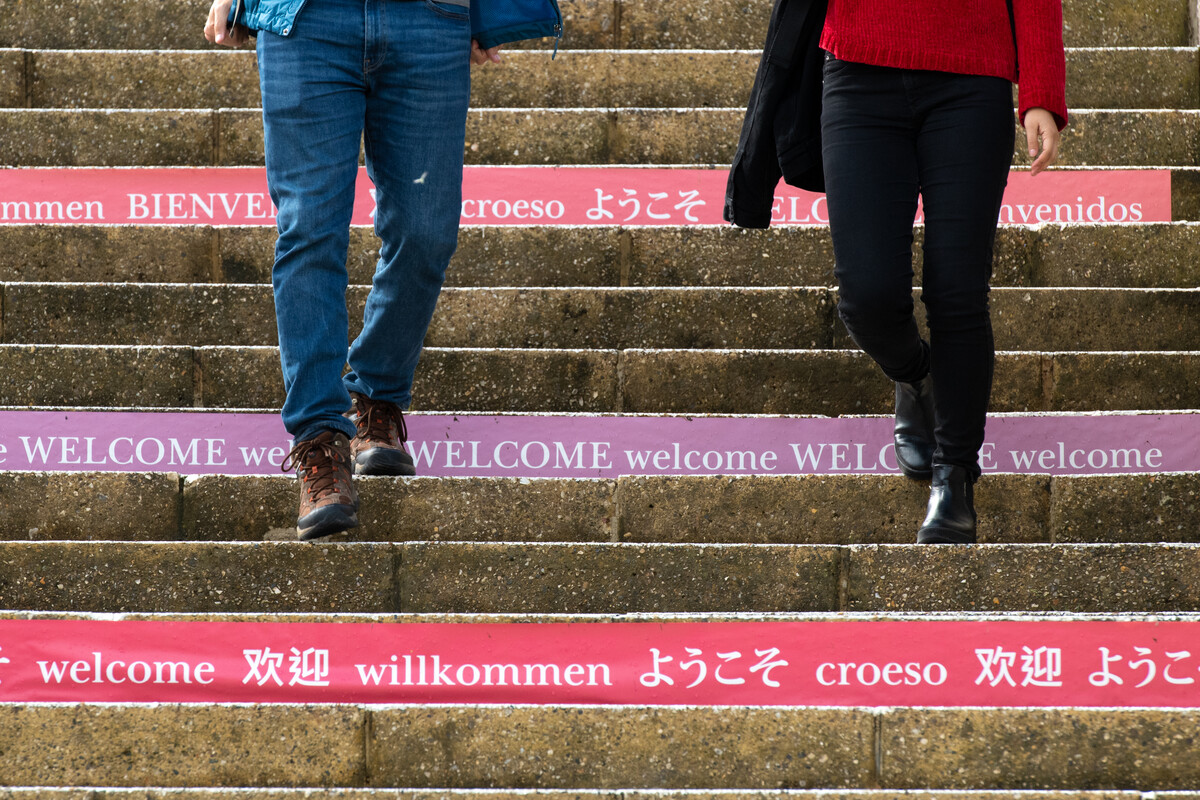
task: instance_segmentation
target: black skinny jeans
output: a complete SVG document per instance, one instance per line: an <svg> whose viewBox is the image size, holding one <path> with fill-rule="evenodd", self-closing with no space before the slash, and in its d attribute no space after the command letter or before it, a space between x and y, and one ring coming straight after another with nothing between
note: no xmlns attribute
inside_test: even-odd
<svg viewBox="0 0 1200 800"><path fill-rule="evenodd" d="M979 476L978 451L982 444L993 373L994 347L988 301L996 225L1014 149L1014 116L1010 82L1000 78L879 67L830 59L825 64L822 122L823 160L839 290L839 314L854 341L877 362L891 380L913 382L932 374L937 412L934 463L964 466L973 477ZM925 227L922 294L929 334L928 344L922 339L913 315L912 281L913 224L919 193L923 200Z"/></svg>

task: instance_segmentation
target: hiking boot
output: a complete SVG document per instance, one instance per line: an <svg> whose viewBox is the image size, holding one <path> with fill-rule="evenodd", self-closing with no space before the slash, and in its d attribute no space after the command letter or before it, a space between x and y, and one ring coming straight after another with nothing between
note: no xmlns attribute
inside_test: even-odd
<svg viewBox="0 0 1200 800"><path fill-rule="evenodd" d="M407 437L406 425L400 407L390 402L373 400L361 394L351 393L354 406L353 411L357 432L350 444L353 458L353 469L356 474L367 475L390 475L411 476L416 474L414 461L404 448Z"/></svg>
<svg viewBox="0 0 1200 800"><path fill-rule="evenodd" d="M301 486L299 511L297 525L300 540L309 540L331 535L357 526L358 497L352 483L350 465L351 447L346 435L335 431L326 431L313 438L296 443L282 463L282 472L296 470Z"/></svg>

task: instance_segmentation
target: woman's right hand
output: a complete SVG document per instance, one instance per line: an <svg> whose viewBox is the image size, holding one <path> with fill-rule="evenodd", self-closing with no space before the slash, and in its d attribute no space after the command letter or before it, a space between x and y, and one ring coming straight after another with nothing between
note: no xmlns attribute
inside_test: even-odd
<svg viewBox="0 0 1200 800"><path fill-rule="evenodd" d="M211 7L204 29L204 36L210 43L233 47L237 47L246 43L249 38L249 30L239 24L230 28L227 23L232 0L214 0Z"/></svg>
<svg viewBox="0 0 1200 800"><path fill-rule="evenodd" d="M1026 131L1029 157L1033 160L1030 171L1030 176L1035 176L1057 160L1060 138L1060 133L1053 114L1045 108L1038 107L1027 110L1024 119L1024 127Z"/></svg>

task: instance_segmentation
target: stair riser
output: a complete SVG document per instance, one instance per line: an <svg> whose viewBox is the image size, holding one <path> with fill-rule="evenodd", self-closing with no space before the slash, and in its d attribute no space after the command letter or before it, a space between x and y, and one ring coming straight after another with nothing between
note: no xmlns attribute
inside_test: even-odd
<svg viewBox="0 0 1200 800"><path fill-rule="evenodd" d="M475 110L468 115L465 156L467 164L728 164L734 156L744 115L741 108L670 110L649 109ZM216 110L0 110L0 165L41 166L242 166L263 164L263 137L260 111ZM1200 111L1076 111L1062 137L1060 166L1192 166L1200 161ZM1014 128L1014 164L1028 165L1024 135Z"/></svg>
<svg viewBox="0 0 1200 800"><path fill-rule="evenodd" d="M762 47L771 5L765 0L673 0L561 0L564 23L564 48L689 48L738 49ZM0 8L0 46L50 48L200 49L206 47L202 37L204 9L186 0L164 0L152 9L127 1L116 6L96 0L56 0L42 4L43 13L31 14L19 3ZM1187 5L1179 0L1144 0L1132 3L1119 0L1068 0L1064 4L1064 38L1069 46L1182 46L1191 43ZM547 42L536 42L533 46L544 47Z"/></svg>
<svg viewBox="0 0 1200 800"><path fill-rule="evenodd" d="M1191 789L1200 783L1189 732L1196 724L1194 711L988 710L909 710L702 708L453 708L424 706L370 709L343 706L167 707L8 706L0 710L0 727L10 755L0 769L0 782L22 786L39 783L103 786L344 786L589 788L612 789L630 786L766 789L782 787L1060 789L1082 786L1112 790L1141 788ZM1141 800L1107 794L1072 796L1078 800ZM822 800L866 800L852 793L830 793ZM914 795L914 800L952 800L953 795ZM984 800L1022 800L1021 796L973 795ZM504 792L471 795L495 800Z"/></svg>
<svg viewBox="0 0 1200 800"><path fill-rule="evenodd" d="M564 51L552 61L549 52L508 52L505 68L476 70L472 83L472 107L480 108L736 107L746 104L759 59L758 52L608 52ZM258 75L253 52L175 52L171 53L63 51L0 51L0 107L65 108L249 108L260 106ZM1200 70L1197 50L1070 50L1067 55L1067 102L1069 108L1196 108L1200 103ZM211 80L181 83L179 75L211 75ZM140 76L135 83L120 78L131 74Z"/></svg>

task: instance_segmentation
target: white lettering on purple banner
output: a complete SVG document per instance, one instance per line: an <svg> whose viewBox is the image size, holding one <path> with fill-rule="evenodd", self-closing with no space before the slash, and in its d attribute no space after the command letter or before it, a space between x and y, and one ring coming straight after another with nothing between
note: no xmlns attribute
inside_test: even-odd
<svg viewBox="0 0 1200 800"><path fill-rule="evenodd" d="M625 475L897 474L889 418L681 417L429 414L408 416L409 447L419 475L433 477L531 477L610 478ZM276 475L292 443L276 415L205 412L62 412L0 410L0 469L22 471L170 472L185 475L224 474ZM1188 472L1200 470L1200 414L1125 414L1008 416L990 417L979 463L985 472L1061 474Z"/></svg>

